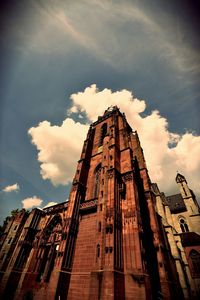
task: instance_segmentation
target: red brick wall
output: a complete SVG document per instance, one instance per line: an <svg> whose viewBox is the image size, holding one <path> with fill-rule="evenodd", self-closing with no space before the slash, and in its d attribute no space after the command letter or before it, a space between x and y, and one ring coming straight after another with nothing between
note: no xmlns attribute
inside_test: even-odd
<svg viewBox="0 0 200 300"><path fill-rule="evenodd" d="M192 277L195 277L193 278L198 277L198 278L200 277L199 274L196 274L193 268L193 266L192 262L190 258L190 253L193 249L194 250L200 253L200 245L196 245L198 246L190 246L184 247L185 252L186 256L188 262Z"/></svg>
<svg viewBox="0 0 200 300"><path fill-rule="evenodd" d="M90 272L94 269L96 257L96 247L95 243L96 227L96 213L84 216L80 222L78 235L76 243L75 255L74 257L72 273L70 283L69 291L68 295L68 299L88 299L90 283Z"/></svg>

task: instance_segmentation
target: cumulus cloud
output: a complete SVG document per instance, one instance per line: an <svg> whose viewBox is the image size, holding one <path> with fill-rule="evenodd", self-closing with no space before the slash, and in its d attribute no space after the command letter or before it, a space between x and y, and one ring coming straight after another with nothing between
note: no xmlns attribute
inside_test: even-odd
<svg viewBox="0 0 200 300"><path fill-rule="evenodd" d="M23 208L27 209L31 209L29 208L40 206L42 203L44 201L36 196L32 196L34 197L29 197L23 200L22 199Z"/></svg>
<svg viewBox="0 0 200 300"><path fill-rule="evenodd" d="M84 113L87 117L90 123L96 120L99 114L101 116L107 107L112 105L116 105L126 114L127 120L133 129L138 131L139 136L144 152L151 180L158 183L161 190L168 194L178 192L175 182L176 171L181 172L187 179L189 184L196 194L200 194L200 189L199 185L200 177L199 171L200 167L200 137L190 133L180 134L169 132L167 119L160 115L159 111L155 110L145 117L140 114L146 110L146 104L144 100L140 100L135 97L132 92L125 90L113 92L109 89L98 90L97 86L94 84L82 91L71 95L72 107L68 111L68 117L61 126L53 126L47 121L41 122L37 127L33 127L28 131L32 138L32 143L35 144L39 152L38 159L41 164L41 174L44 179L50 179L54 185L68 183L72 180L78 158L79 158L83 142L86 136L88 125L84 124L76 123L70 118L70 114L77 114Z"/></svg>
<svg viewBox="0 0 200 300"><path fill-rule="evenodd" d="M47 205L44 206L43 209L48 207L53 206L59 203L55 202L51 201L53 202L48 202Z"/></svg>
<svg viewBox="0 0 200 300"><path fill-rule="evenodd" d="M101 91L98 90L95 84L88 87L82 92L78 92L77 94L72 94L70 98L73 102L73 106L67 111L73 113L74 111L85 112L88 117L91 121L95 121L99 114L100 116L106 108L111 105L116 105L120 107L121 111L129 111L129 107L130 109L129 115L134 114L135 117L140 113L144 111L146 107L145 101L134 98L131 92L125 89L117 92L113 92L109 89L105 89ZM128 105L128 110L127 108Z"/></svg>
<svg viewBox="0 0 200 300"><path fill-rule="evenodd" d="M168 128L168 122L166 118L162 117L158 111L154 111L146 117L142 117L141 114L146 108L146 104L144 100L138 100L129 90L124 90L113 92L109 89L105 89L101 91L98 90L97 86L94 84L82 91L71 95L71 99L73 103L72 112L76 110L76 109L81 112L85 112L89 119L93 121L97 119L98 115L101 115L108 106L117 105L121 111L125 113L128 121L132 128L138 131L145 156L151 179L159 184L162 190L168 193L176 192L176 187L174 181L177 171L182 172L188 180L196 193L200 194L200 185L199 187L200 176L199 172L200 166L200 137L191 133L179 134L170 132Z"/></svg>
<svg viewBox="0 0 200 300"><path fill-rule="evenodd" d="M2 191L7 193L12 192L18 192L20 188L18 184L16 182L15 184L6 186Z"/></svg>
<svg viewBox="0 0 200 300"><path fill-rule="evenodd" d="M52 126L50 122L44 121L40 123L37 127L30 128L28 132L32 138L32 142L37 148L39 152L38 156L38 160L41 164L40 166L41 170L41 174L43 179L50 179L54 185L63 184L63 185L68 183L72 180L75 170L76 163L80 155L80 150L87 133L88 125L77 123L75 123L72 119L68 118L63 121L62 126Z"/></svg>

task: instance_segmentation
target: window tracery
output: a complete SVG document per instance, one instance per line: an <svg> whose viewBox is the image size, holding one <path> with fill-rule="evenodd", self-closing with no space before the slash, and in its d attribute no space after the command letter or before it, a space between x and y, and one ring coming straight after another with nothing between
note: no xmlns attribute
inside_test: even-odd
<svg viewBox="0 0 200 300"><path fill-rule="evenodd" d="M53 218L44 230L43 232L43 236L40 244L40 248L38 253L39 255L38 260L39 258L39 270L37 278L38 281L41 281L43 279L47 282L49 281L55 262L55 260L57 256L58 251L60 242L62 238L62 221L60 215L55 215Z"/></svg>
<svg viewBox="0 0 200 300"><path fill-rule="evenodd" d="M184 234L184 232L189 232L189 229L186 221L184 220L186 219L180 218L179 222L181 230Z"/></svg>

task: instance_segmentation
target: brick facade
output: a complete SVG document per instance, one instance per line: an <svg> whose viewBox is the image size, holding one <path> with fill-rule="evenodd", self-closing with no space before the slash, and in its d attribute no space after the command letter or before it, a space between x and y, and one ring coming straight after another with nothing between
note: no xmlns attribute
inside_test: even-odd
<svg viewBox="0 0 200 300"><path fill-rule="evenodd" d="M181 299L183 295L174 269L163 229L155 209L155 197L152 192L150 179L137 133L132 131L124 116L116 106L106 110L103 116L90 126L72 184L69 201L42 210L36 209L32 211L24 226L6 273L4 274L1 285L1 293L2 299L31 299L66 300L91 299L95 300L128 299Z"/></svg>

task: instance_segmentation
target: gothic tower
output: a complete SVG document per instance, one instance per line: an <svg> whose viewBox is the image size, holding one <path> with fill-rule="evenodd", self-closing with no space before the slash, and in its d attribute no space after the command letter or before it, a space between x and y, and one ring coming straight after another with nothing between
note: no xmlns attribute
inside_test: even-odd
<svg viewBox="0 0 200 300"><path fill-rule="evenodd" d="M186 207L187 212L191 215L197 215L199 216L200 211L198 203L194 194L192 190L190 189L184 176L179 173L178 173L176 177L176 181L178 185L182 198ZM193 226L193 223L191 227L196 227L191 229L194 231L198 231L200 234L200 226L199 221L196 225L195 223L196 226Z"/></svg>
<svg viewBox="0 0 200 300"><path fill-rule="evenodd" d="M14 279L16 288L14 299L42 299L57 300L76 299L92 299L96 300L105 299L109 300L113 299L176 299L177 291L175 284L170 276L170 268L166 262L166 247L155 209L155 199L151 190L151 185L143 153L137 133L132 131L125 117L117 107L111 107L91 125L84 143L81 155L73 181L69 201L35 214L40 216L34 224L35 228L32 233L35 237L32 247L23 261L20 278ZM24 241L25 234L22 234L17 247L20 248ZM10 262L10 270L16 270L17 263ZM30 232L32 223L28 220L26 227ZM7 292L9 289L9 277L7 283Z"/></svg>

